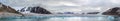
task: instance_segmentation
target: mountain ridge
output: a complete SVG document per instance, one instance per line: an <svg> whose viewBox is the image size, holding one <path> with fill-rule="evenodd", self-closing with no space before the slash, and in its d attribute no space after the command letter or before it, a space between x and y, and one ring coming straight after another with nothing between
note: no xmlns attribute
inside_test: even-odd
<svg viewBox="0 0 120 21"><path fill-rule="evenodd" d="M28 10L29 13L33 13L44 14L53 14L51 12L41 7L37 6L33 7L25 7L19 10L16 11L23 12L27 12Z"/></svg>
<svg viewBox="0 0 120 21"><path fill-rule="evenodd" d="M9 6L3 5L5 4L0 3L0 13L13 13L21 15L23 15L23 14L17 11Z"/></svg>

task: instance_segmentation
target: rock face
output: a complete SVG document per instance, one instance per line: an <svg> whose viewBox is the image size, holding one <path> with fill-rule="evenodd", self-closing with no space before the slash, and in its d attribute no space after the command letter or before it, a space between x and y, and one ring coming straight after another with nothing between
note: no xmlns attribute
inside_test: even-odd
<svg viewBox="0 0 120 21"><path fill-rule="evenodd" d="M29 7L21 8L23 9L17 11L21 12L24 12L29 11L30 13L34 13L45 14L52 14L52 13L45 9L41 7L37 6L38 7Z"/></svg>
<svg viewBox="0 0 120 21"><path fill-rule="evenodd" d="M20 15L24 15L20 13L10 7L5 5L1 3L0 4L0 13L6 13L4 12L11 13L15 13Z"/></svg>
<svg viewBox="0 0 120 21"><path fill-rule="evenodd" d="M116 7L111 9L110 9L105 12L103 12L103 15L120 15L120 7Z"/></svg>
<svg viewBox="0 0 120 21"><path fill-rule="evenodd" d="M51 14L51 13L43 8L39 7L33 7L30 12L35 13L47 14Z"/></svg>

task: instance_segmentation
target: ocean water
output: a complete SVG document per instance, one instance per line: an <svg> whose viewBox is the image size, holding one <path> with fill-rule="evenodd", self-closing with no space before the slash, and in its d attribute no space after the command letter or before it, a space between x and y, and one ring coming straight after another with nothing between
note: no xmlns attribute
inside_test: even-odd
<svg viewBox="0 0 120 21"><path fill-rule="evenodd" d="M114 20L116 19L112 16L106 16L108 17L104 16L82 16L78 17L72 16L27 16L25 17L10 17L0 18L0 21L117 21L119 20Z"/></svg>

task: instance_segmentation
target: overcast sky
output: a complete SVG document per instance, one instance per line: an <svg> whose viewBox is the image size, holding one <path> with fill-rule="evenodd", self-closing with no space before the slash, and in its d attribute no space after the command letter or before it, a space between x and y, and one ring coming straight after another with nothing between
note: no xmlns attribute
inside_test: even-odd
<svg viewBox="0 0 120 21"><path fill-rule="evenodd" d="M82 11L102 11L112 7L119 7L120 5L120 0L0 0L0 2L1 2L6 5L13 7L23 7L36 6L40 6L45 8L51 11L56 11L60 12L67 11L75 12Z"/></svg>

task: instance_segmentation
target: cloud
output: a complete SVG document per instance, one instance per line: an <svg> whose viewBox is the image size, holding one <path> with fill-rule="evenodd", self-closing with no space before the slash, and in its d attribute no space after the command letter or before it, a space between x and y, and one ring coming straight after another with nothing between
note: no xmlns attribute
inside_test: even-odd
<svg viewBox="0 0 120 21"><path fill-rule="evenodd" d="M111 2L115 4L119 4L120 2L120 0L110 0Z"/></svg>
<svg viewBox="0 0 120 21"><path fill-rule="evenodd" d="M35 6L41 6L49 10L53 10L56 11L60 10L61 12L62 9L66 11L73 11L78 10L82 11L82 9L83 9L91 11L96 10L96 11L100 10L104 11L102 10L112 7L120 6L120 0L1 0L0 2L1 2L7 5L14 7L22 7ZM88 9L86 9L86 8L87 8ZM98 9L97 10L97 8L98 8ZM71 9L73 10L70 10Z"/></svg>
<svg viewBox="0 0 120 21"><path fill-rule="evenodd" d="M117 6L115 5L114 4L119 4L120 3L119 0L2 0L2 2L6 2L8 5L17 6L32 6L36 5L34 6L39 5L52 6L60 6L64 5L69 6L111 6L111 4L113 4L112 6Z"/></svg>

